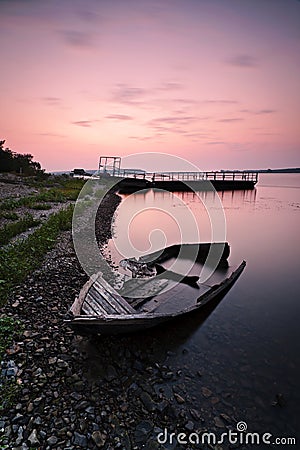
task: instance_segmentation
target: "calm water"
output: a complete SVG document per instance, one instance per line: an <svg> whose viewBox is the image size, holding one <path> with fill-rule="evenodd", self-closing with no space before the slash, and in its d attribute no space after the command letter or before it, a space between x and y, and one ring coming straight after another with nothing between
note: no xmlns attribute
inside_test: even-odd
<svg viewBox="0 0 300 450"><path fill-rule="evenodd" d="M239 420L247 421L249 431L269 432L276 436L290 436L297 437L300 407L299 385L300 373L299 360L300 350L299 241L300 219L300 174L261 174L259 183L254 191L240 191L219 193L226 217L227 239L231 246L230 265L234 265L245 259L247 263L246 269L234 287L204 321L192 318L150 333L155 337L159 336L161 346L170 351L166 362L175 368L183 368L191 375L186 378L186 395L192 397L200 410L208 411L211 416L224 412ZM172 194L149 191L145 194L134 194L124 198L116 214L114 227L117 248L128 250L124 241L124 228L128 220L128 233L135 255L180 241L180 229L189 219L185 204L190 208L199 226L201 241L210 240L212 235L209 218L200 199L192 193ZM201 386L207 386L220 401L213 405L210 399L204 399L199 391ZM283 395L286 404L282 407L271 405L278 393ZM109 248L113 259L118 262L119 257L111 241ZM213 204L211 211L220 209L217 204ZM203 374L200 381L196 373L200 370ZM194 241L194 230L190 240Z"/></svg>

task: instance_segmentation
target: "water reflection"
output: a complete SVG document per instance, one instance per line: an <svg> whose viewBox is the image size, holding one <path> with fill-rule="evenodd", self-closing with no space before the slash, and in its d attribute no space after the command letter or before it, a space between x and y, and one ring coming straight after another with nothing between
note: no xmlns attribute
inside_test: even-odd
<svg viewBox="0 0 300 450"><path fill-rule="evenodd" d="M200 409L204 407L207 414L217 415L227 410L239 420L247 420L250 429L281 435L297 436L298 429L299 399L298 380L300 376L299 357L300 353L299 322L300 309L299 296L299 255L300 203L299 199L300 175L263 175L256 189L249 191L219 192L226 218L227 239L231 246L230 265L237 264L244 258L248 264L242 276L219 305L202 320L195 316L156 330L150 331L137 341L134 337L128 338L128 346L150 345L156 341L157 354L162 352L164 361L174 368L183 369L189 374L189 381L186 387L188 394L195 397ZM198 223L202 242L211 238L211 227L203 203L191 192L177 194L178 203L167 193L148 191L133 196L130 201L142 209L152 196L157 204L167 204L178 211L178 215L184 219L184 208L180 206L183 201L190 207ZM132 222L130 234L136 245L145 248L145 235L148 239L150 227L164 226L167 242L171 244L178 239L176 226L154 210ZM203 383L222 400L213 406L198 393ZM286 400L286 405L282 408L271 406L277 393L282 393ZM116 213L115 231L121 233L118 227L118 216ZM202 193L203 198L212 197L212 193ZM196 375L199 370L204 373L201 379ZM224 394L228 395L227 402L223 402ZM172 354L167 354L170 349Z"/></svg>

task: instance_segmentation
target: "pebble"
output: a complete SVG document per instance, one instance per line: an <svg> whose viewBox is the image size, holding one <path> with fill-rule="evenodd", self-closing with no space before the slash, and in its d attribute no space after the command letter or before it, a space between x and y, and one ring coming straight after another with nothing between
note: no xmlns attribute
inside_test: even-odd
<svg viewBox="0 0 300 450"><path fill-rule="evenodd" d="M40 445L40 442L37 435L37 431L38 430L34 429L33 430L29 436L28 439L29 443L30 441L31 446L36 446Z"/></svg>
<svg viewBox="0 0 300 450"><path fill-rule="evenodd" d="M54 435L50 436L47 440L47 444L51 446L53 446L58 442L58 438L55 436Z"/></svg>
<svg viewBox="0 0 300 450"><path fill-rule="evenodd" d="M143 404L147 410L151 412L155 410L156 408L156 404L153 400L151 396L146 392L142 392L140 396L140 398Z"/></svg>
<svg viewBox="0 0 300 450"><path fill-rule="evenodd" d="M185 429L189 431L192 431L194 428L194 424L190 419L185 425Z"/></svg>
<svg viewBox="0 0 300 450"><path fill-rule="evenodd" d="M205 387L202 387L201 391L202 391L203 396L206 398L210 397L212 395L212 391L209 389Z"/></svg>
<svg viewBox="0 0 300 450"><path fill-rule="evenodd" d="M214 416L214 422L216 426L216 427L221 428L225 428L225 425L223 421L220 417L216 416L215 418Z"/></svg>
<svg viewBox="0 0 300 450"><path fill-rule="evenodd" d="M178 404L182 404L185 403L185 399L179 394L178 393L174 393L174 396Z"/></svg>
<svg viewBox="0 0 300 450"><path fill-rule="evenodd" d="M106 370L106 377L107 381L111 381L115 380L118 376L117 372L114 366L110 365L109 365Z"/></svg>
<svg viewBox="0 0 300 450"><path fill-rule="evenodd" d="M148 421L141 421L137 426L135 430L135 437L137 444L141 444L145 443L153 428L153 426L152 422Z"/></svg>
<svg viewBox="0 0 300 450"><path fill-rule="evenodd" d="M74 435L73 443L76 445L78 445L84 448L86 448L87 444L87 440L86 436L81 434L77 432L75 432Z"/></svg>
<svg viewBox="0 0 300 450"><path fill-rule="evenodd" d="M105 445L106 437L106 436L101 433L101 432L97 430L93 432L91 437L92 437L93 442L95 443L98 448L100 448L104 446Z"/></svg>

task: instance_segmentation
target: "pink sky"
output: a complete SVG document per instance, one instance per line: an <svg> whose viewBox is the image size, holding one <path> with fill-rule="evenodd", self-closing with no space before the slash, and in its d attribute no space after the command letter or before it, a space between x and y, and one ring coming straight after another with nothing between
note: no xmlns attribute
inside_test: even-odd
<svg viewBox="0 0 300 450"><path fill-rule="evenodd" d="M46 170L71 170L75 167L96 168L100 154L121 156L139 152L164 152L186 158L203 170L284 167L300 166L300 2L296 0L100 0L67 0L43 2L36 0L0 0L1 112L1 137L13 151L33 154Z"/></svg>

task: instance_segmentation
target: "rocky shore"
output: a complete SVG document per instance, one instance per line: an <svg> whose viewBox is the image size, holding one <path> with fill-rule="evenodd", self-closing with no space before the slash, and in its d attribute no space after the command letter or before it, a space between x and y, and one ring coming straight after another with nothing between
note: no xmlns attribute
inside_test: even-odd
<svg viewBox="0 0 300 450"><path fill-rule="evenodd" d="M153 359L153 346L149 341L148 352L144 353L139 347L139 340L134 337L103 337L93 338L77 336L64 324L64 317L70 305L87 278L80 267L73 249L71 232L63 232L56 246L45 258L42 266L31 275L22 286L18 286L6 305L2 309L2 313L20 320L24 328L22 333L8 350L2 364L2 382L17 382L18 390L14 405L6 407L2 412L0 422L1 437L0 449L55 449L92 448L123 449L159 448L156 437L165 425L170 431L180 427L193 429L192 423L182 409L185 399L175 388L172 401L165 397L157 386L165 379L177 380L181 373L173 373L170 368ZM104 202L99 219L104 225L98 239L103 243L110 233L110 219L120 199L114 195ZM196 410L190 413L196 418L201 418Z"/></svg>

